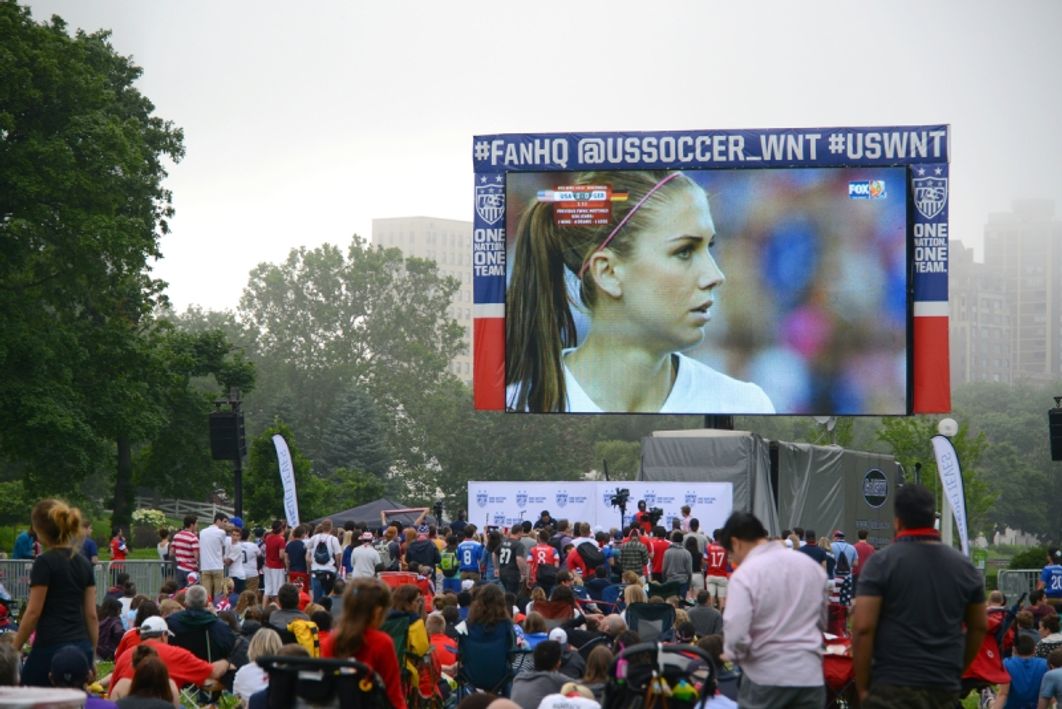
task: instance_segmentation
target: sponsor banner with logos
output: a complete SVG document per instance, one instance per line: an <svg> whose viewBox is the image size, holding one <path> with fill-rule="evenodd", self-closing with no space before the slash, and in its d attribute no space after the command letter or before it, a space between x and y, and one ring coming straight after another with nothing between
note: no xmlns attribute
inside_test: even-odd
<svg viewBox="0 0 1062 709"><path fill-rule="evenodd" d="M637 509L638 500L645 500L647 508L658 508L662 510L661 524L670 529L672 519L681 516L681 506L691 506L691 516L699 520L701 530L710 534L713 529L721 527L733 509L733 488L732 483L605 481L563 482L509 482L468 482L468 520L480 526L510 527L524 520L537 521L542 511L547 510L553 518L588 522L593 526L607 530L620 525L620 509L610 504L618 488L627 488L630 492L623 524L628 525Z"/></svg>

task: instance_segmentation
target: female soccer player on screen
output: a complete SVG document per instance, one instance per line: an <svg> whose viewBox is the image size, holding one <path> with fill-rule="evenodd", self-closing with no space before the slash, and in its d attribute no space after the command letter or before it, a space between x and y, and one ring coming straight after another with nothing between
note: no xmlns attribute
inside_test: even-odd
<svg viewBox="0 0 1062 709"><path fill-rule="evenodd" d="M705 192L680 172L620 171L578 174L577 184L610 185L613 194L626 192L626 201L612 201L611 218L605 226L556 226L551 202L533 201L522 216L515 239L511 278L507 289L506 348L506 397L509 410L544 412L774 413L773 404L759 386L734 379L680 353L701 343L723 275L710 252L716 232ZM571 302L565 280L566 269L577 277L580 299L591 323L585 341L577 343Z"/></svg>

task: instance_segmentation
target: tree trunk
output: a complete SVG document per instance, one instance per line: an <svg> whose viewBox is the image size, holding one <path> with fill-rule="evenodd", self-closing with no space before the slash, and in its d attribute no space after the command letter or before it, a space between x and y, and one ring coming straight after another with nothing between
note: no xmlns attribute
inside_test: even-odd
<svg viewBox="0 0 1062 709"><path fill-rule="evenodd" d="M131 449L131 444L127 436L121 435L117 437L117 468L112 509L112 527L121 527L128 532L131 518L133 503L133 473Z"/></svg>

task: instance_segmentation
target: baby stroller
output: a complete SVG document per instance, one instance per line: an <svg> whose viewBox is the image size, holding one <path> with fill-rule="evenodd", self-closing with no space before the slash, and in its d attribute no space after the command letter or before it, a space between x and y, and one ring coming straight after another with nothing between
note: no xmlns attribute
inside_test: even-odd
<svg viewBox="0 0 1062 709"><path fill-rule="evenodd" d="M639 643L623 650L612 662L609 681L605 688L602 709L694 709L701 706L705 697L715 694L716 674L710 655L698 647L690 645L665 645L657 643Z"/></svg>
<svg viewBox="0 0 1062 709"><path fill-rule="evenodd" d="M333 659L287 656L268 656L258 658L257 662L269 675L267 700L269 709L300 709L312 707L325 707L343 709L386 709L390 706L385 689L380 678L369 666L354 659Z"/></svg>

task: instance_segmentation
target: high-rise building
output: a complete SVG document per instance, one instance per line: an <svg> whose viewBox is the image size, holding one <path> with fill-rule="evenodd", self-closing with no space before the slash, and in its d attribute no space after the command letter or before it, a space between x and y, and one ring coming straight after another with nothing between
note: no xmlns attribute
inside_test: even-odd
<svg viewBox="0 0 1062 709"><path fill-rule="evenodd" d="M1011 381L1055 381L1062 378L1062 223L1055 215L1055 204L1048 200L1023 200L1015 202L1010 212L990 214L985 230L985 268L1001 285L1007 308L1006 315L1010 322L1010 357Z"/></svg>
<svg viewBox="0 0 1062 709"><path fill-rule="evenodd" d="M949 256L950 315L949 320L951 381L956 384L978 381L1011 382L1010 346L1011 342L1011 323L1002 283L997 275L990 271L985 264L975 261L973 249L965 247L960 241L950 241Z"/></svg>
<svg viewBox="0 0 1062 709"><path fill-rule="evenodd" d="M372 223L372 242L377 245L398 248L406 255L435 261L441 274L457 279L461 284L450 307L449 315L465 329L466 351L451 361L450 369L453 374L467 383L472 382L472 319L473 299L471 243L472 226L471 222L430 217L400 217L392 218L374 219Z"/></svg>

